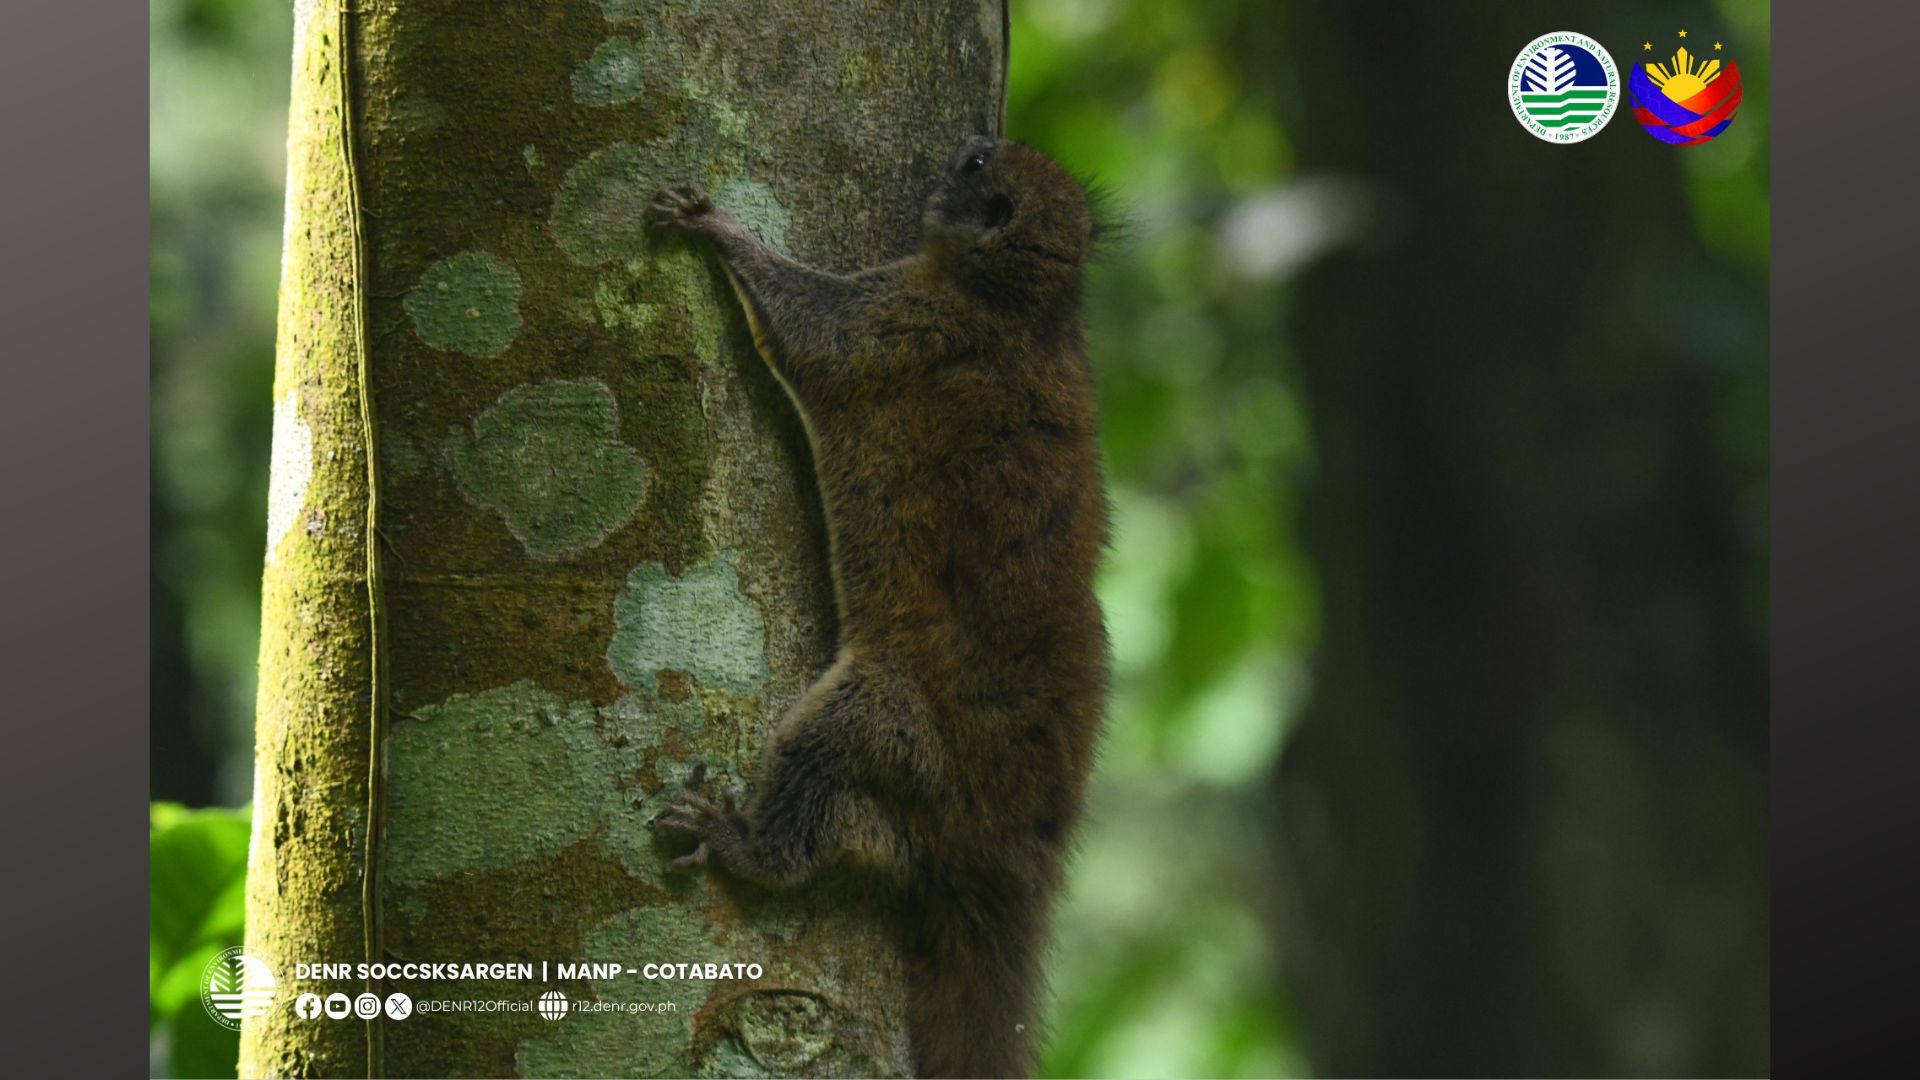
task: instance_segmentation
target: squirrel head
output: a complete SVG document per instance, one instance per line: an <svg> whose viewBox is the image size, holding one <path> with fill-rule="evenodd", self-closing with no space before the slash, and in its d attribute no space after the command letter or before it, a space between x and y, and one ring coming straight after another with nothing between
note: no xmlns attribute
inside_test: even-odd
<svg viewBox="0 0 1920 1080"><path fill-rule="evenodd" d="M952 157L927 200L923 220L923 247L962 279L996 290L1036 289L1053 280L1076 288L1096 232L1094 214L1086 191L1069 172L1040 151L1021 143L980 136L966 140Z"/></svg>

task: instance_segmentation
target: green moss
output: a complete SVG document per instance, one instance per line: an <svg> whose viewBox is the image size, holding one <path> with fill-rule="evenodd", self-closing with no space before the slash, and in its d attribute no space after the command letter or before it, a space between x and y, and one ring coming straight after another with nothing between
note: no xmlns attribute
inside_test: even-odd
<svg viewBox="0 0 1920 1080"><path fill-rule="evenodd" d="M727 86L716 82L713 72L698 68L686 71L681 87L697 104L697 109L690 118L690 122L709 145L721 147L745 147L755 142L754 120L750 113L734 105L726 96Z"/></svg>
<svg viewBox="0 0 1920 1080"><path fill-rule="evenodd" d="M592 318L602 326L629 331L658 350L690 353L708 362L717 355L724 323L711 278L699 254L689 243L675 242L661 247L656 258L631 260L598 276L592 298Z"/></svg>
<svg viewBox="0 0 1920 1080"><path fill-rule="evenodd" d="M522 328L519 307L521 288L520 276L511 266L484 252L470 250L436 262L423 274L418 284L406 295L404 306L420 336L436 348L481 357L494 357L505 351Z"/></svg>
<svg viewBox="0 0 1920 1080"><path fill-rule="evenodd" d="M335 1L300 5L291 69L288 145L287 247L281 265L273 403L277 415L273 471L272 554L263 574L255 739L254 833L249 853L244 948L283 975L301 958L360 959L364 950L361 891L368 760L368 616L364 573L366 489L354 329L353 221L340 151L339 98ZM367 1048L364 1028L302 1022L288 1008L246 1020L240 1038L239 1075L345 1075L365 1072Z"/></svg>
<svg viewBox="0 0 1920 1080"><path fill-rule="evenodd" d="M614 602L616 630L606 658L616 676L626 685L656 688L661 671L681 671L694 677L702 686L743 695L756 691L768 678L765 620L755 603L742 593L734 563L738 555L732 551L679 577L670 576L658 562L636 567Z"/></svg>
<svg viewBox="0 0 1920 1080"><path fill-rule="evenodd" d="M577 67L572 74L571 83L574 100L584 105L599 106L619 105L639 99L643 92L644 64L640 48L632 39L616 37L607 40L597 47L589 60Z"/></svg>
<svg viewBox="0 0 1920 1080"><path fill-rule="evenodd" d="M529 553L539 559L561 559L599 544L633 516L645 494L649 474L638 453L620 440L617 404L610 390L597 379L551 380L511 390L475 419L472 431L452 430L447 452L455 478L469 500L498 512Z"/></svg>
<svg viewBox="0 0 1920 1080"><path fill-rule="evenodd" d="M698 9L701 0L598 0L603 15L608 21L619 22L655 18L663 14L661 8L674 7L690 12Z"/></svg>
<svg viewBox="0 0 1920 1080"><path fill-rule="evenodd" d="M845 56L841 64L839 81L841 89L848 91L854 91L872 82L874 77L873 70L865 55L857 51L852 51Z"/></svg>

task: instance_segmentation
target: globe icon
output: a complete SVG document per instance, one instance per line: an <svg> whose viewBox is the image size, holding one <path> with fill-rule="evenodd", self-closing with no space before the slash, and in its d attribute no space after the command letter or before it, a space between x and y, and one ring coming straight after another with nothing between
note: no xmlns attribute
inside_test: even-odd
<svg viewBox="0 0 1920 1080"><path fill-rule="evenodd" d="M545 992L538 998L538 1011L545 1020L556 1021L565 1016L568 1010L568 1000L562 992L556 989Z"/></svg>

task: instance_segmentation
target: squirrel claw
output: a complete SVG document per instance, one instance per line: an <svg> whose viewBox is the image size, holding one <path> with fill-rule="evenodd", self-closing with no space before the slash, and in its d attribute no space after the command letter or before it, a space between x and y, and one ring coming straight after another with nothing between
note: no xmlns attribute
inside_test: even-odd
<svg viewBox="0 0 1920 1080"><path fill-rule="evenodd" d="M690 183L660 190L650 204L646 215L648 222L656 227L697 231L697 222L713 212L714 208L710 198L704 189L697 184Z"/></svg>
<svg viewBox="0 0 1920 1080"><path fill-rule="evenodd" d="M679 797L656 816L651 824L656 831L698 842L702 850L699 862L705 863L704 850L709 840L727 835L730 830L737 829L739 818L735 797L731 791L726 791L718 804L695 791L688 790L680 793Z"/></svg>
<svg viewBox="0 0 1920 1080"><path fill-rule="evenodd" d="M668 807L654 820L655 827L661 830L693 836L703 836L716 815L716 808L705 800L695 796L688 796L685 800Z"/></svg>
<svg viewBox="0 0 1920 1080"><path fill-rule="evenodd" d="M690 871L704 867L708 861L708 845L703 841L690 854L671 860L668 865L669 869L675 871Z"/></svg>

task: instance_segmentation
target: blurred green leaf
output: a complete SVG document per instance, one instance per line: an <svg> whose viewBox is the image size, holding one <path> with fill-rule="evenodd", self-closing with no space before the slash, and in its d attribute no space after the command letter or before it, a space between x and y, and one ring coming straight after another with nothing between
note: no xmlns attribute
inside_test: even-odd
<svg viewBox="0 0 1920 1080"><path fill-rule="evenodd" d="M188 952L160 978L153 992L150 1038L156 1060L153 1064L164 1067L165 1076L223 1078L237 1075L238 1033L215 1021L202 1005L200 982L205 969L227 946L211 943Z"/></svg>
<svg viewBox="0 0 1920 1080"><path fill-rule="evenodd" d="M200 980L207 964L222 951L243 941L245 878L251 814L249 809L190 809L164 801L150 806L150 1036L156 1059L153 1064L176 1076L233 1077L237 1060L237 1033L215 1022L200 1005Z"/></svg>
<svg viewBox="0 0 1920 1080"><path fill-rule="evenodd" d="M174 963L163 970L151 993L151 1005L157 1020L172 1023L188 1012L200 1009L200 979L207 965L229 946L210 943L187 951Z"/></svg>
<svg viewBox="0 0 1920 1080"><path fill-rule="evenodd" d="M160 803L152 807L150 841L150 933L157 967L166 971L191 948L216 941L223 948L237 944L243 905L241 887L244 881L249 833L249 810L187 810L176 805Z"/></svg>

